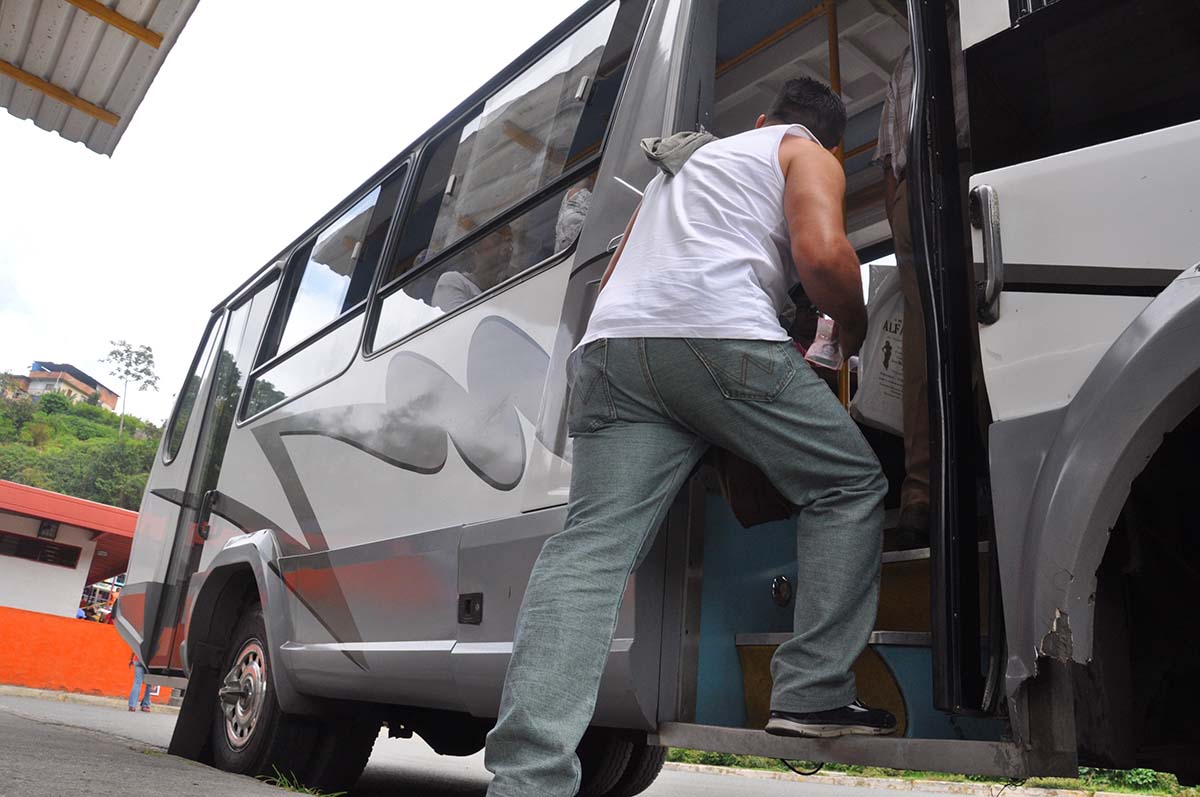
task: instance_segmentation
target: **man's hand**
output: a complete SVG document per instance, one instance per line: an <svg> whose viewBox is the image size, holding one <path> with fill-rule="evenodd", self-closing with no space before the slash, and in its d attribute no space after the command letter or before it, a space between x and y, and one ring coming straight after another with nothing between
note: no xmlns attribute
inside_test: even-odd
<svg viewBox="0 0 1200 797"><path fill-rule="evenodd" d="M844 168L831 153L813 141L790 135L780 145L780 160L786 183L784 203L793 260L805 292L814 305L834 319L839 327L842 352L847 358L858 352L866 335L867 317L863 300L860 266L857 256L845 233L843 209L845 190Z"/></svg>
<svg viewBox="0 0 1200 797"><path fill-rule="evenodd" d="M865 322L860 330L855 330L853 335L850 330L839 328L839 334L838 341L843 357L847 360L859 352L865 340L866 330Z"/></svg>

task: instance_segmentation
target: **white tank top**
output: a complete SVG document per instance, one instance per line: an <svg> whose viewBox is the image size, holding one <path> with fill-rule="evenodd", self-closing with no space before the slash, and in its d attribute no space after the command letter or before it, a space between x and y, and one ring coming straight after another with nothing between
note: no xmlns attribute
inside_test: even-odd
<svg viewBox="0 0 1200 797"><path fill-rule="evenodd" d="M779 146L786 135L817 139L802 125L770 125L707 144L694 153L675 177L659 174L647 186L640 211L613 274L599 296L580 346L600 338L658 337L732 338L780 341L789 337L777 319L788 304L787 289L794 280L789 238L783 207L785 180L779 160Z"/></svg>

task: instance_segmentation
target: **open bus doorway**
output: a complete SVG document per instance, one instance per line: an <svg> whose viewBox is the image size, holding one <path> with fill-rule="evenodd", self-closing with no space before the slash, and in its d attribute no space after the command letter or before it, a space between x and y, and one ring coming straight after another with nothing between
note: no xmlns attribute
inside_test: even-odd
<svg viewBox="0 0 1200 797"><path fill-rule="evenodd" d="M697 122L721 137L748 130L787 79L805 74L840 89L849 119L839 155L847 174L846 228L862 262L895 263L896 247L886 202L890 192L884 169L875 161L885 104L898 62L909 54L912 39L908 11L902 0L848 0L844 2L740 3L712 2L709 28L695 32L697 58L704 58L712 83L700 88ZM913 738L999 739L1004 732L1003 720L983 716L983 683L995 694L1002 635L986 513L973 513L970 536L984 542L970 545L970 555L938 551L941 540L886 544L877 629L856 667L863 701L892 711L899 718L901 735ZM699 600L699 640L693 671L683 673L682 682L695 684L694 721L705 726L761 728L770 691L769 663L775 648L790 637L795 576L793 521L765 522L746 530L718 494L715 474L707 473L689 500L691 517L701 516L704 577ZM896 527L905 472L903 439L893 431L863 426L863 432L879 457L889 481L887 527ZM980 414L963 428L976 455L963 460L958 482L974 492L987 478L979 469L986 415ZM969 260L963 236L955 253L942 252L942 262L967 271ZM938 627L947 611L972 614L961 628ZM832 385L848 401L858 385L853 373ZM945 681L969 682L970 699L944 697L963 688L938 686ZM961 66L962 53L951 44L959 38L948 32L942 45ZM946 485L940 484L933 491L944 502ZM974 338L976 329L963 325L964 338ZM966 207L964 188L954 205ZM960 311L973 299L963 292Z"/></svg>

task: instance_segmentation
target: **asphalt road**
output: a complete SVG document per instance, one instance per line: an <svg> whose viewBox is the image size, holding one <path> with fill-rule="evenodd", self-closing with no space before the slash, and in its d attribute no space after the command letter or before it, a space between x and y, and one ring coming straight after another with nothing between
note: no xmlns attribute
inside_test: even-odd
<svg viewBox="0 0 1200 797"><path fill-rule="evenodd" d="M5 771L0 781L0 797L64 797L68 795L109 794L184 797L279 795L284 792L247 778L235 776L164 754L177 716L166 713L129 713L123 709L0 695L0 763ZM397 740L381 735L364 774L352 797L414 796L427 797L484 797L490 776L483 766L482 753L464 758L439 756L419 740ZM645 795L655 797L841 797L870 794L895 795L889 791L758 779L685 771L665 771ZM920 792L905 792L911 797L921 797Z"/></svg>

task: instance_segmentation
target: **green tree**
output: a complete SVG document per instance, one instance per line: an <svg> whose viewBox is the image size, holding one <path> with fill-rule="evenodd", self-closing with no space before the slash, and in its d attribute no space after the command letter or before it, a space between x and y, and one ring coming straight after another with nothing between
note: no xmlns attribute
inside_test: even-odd
<svg viewBox="0 0 1200 797"><path fill-rule="evenodd" d="M131 509L138 509L154 460L161 431L158 427L132 416L125 418L125 425L131 429L131 437L118 437L120 417L106 409L81 403L68 403L61 413L52 398L48 408L43 399L36 402L0 399L0 478ZM22 428L18 433L15 418L20 421Z"/></svg>
<svg viewBox="0 0 1200 797"><path fill-rule="evenodd" d="M85 404L92 406L99 406L101 401L101 393L97 390L91 393L85 400Z"/></svg>
<svg viewBox="0 0 1200 797"><path fill-rule="evenodd" d="M22 484L43 489L52 489L52 485L49 477L41 468L34 466L29 466L18 472L14 480Z"/></svg>
<svg viewBox="0 0 1200 797"><path fill-rule="evenodd" d="M38 402L37 409L45 414L66 413L70 411L72 404L71 400L61 393L51 392L41 395Z"/></svg>
<svg viewBox="0 0 1200 797"><path fill-rule="evenodd" d="M45 455L33 447L19 443L0 445L0 479L25 483L20 476L26 469L33 468L40 470L45 461Z"/></svg>
<svg viewBox="0 0 1200 797"><path fill-rule="evenodd" d="M2 397L16 394L20 386L16 376L8 373L0 373L0 397Z"/></svg>
<svg viewBox="0 0 1200 797"><path fill-rule="evenodd" d="M33 446L37 448L43 448L53 435L54 428L48 424L40 422L27 424L22 436L28 435L30 441Z"/></svg>
<svg viewBox="0 0 1200 797"><path fill-rule="evenodd" d="M112 366L110 373L123 381L121 418L118 430L118 437L123 433L129 383L133 382L138 388L139 392L149 390L157 390L159 379L155 372L154 356L151 347L144 345L135 347L123 340L109 341L113 347L109 354L102 360Z"/></svg>
<svg viewBox="0 0 1200 797"><path fill-rule="evenodd" d="M33 417L37 410L33 401L27 397L20 397L12 399L5 399L1 405L4 414L12 423L17 432L21 432L23 428Z"/></svg>

